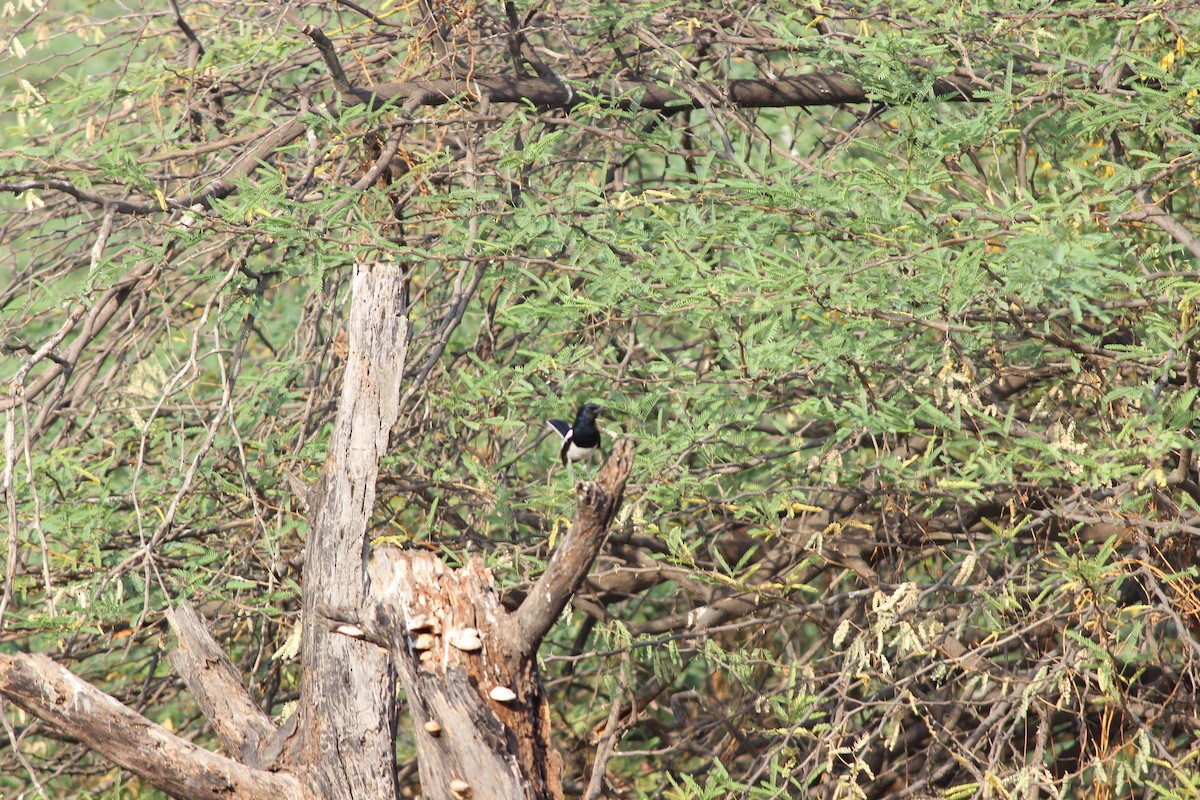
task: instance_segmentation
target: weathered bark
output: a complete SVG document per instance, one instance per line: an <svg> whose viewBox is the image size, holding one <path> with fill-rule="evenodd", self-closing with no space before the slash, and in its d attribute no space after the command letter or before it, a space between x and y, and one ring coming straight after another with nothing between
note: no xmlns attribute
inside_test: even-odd
<svg viewBox="0 0 1200 800"><path fill-rule="evenodd" d="M371 88L351 87L350 92L361 101L376 103L441 105L462 97L485 98L491 102L531 103L545 108L570 108L595 95L624 109L659 109L677 111L704 107L702 103L678 88L648 82L638 83L624 82L620 85L576 91L557 79L473 75L467 80L441 79L382 83ZM725 102L739 108L807 107L868 102L870 97L866 88L835 72L815 73L769 79L736 79L725 82ZM956 74L936 79L933 86L938 95L947 100L973 101L980 86L967 75Z"/></svg>
<svg viewBox="0 0 1200 800"><path fill-rule="evenodd" d="M458 570L447 568L436 554L379 547L373 554L371 566L373 603L364 611L345 606L322 609L337 631L372 641L391 650L413 719L423 797L433 800L460 800L464 797L545 800L562 798L561 762L551 740L551 715L536 667L538 646L594 562L621 502L635 452L631 441L619 441L595 481L577 485L577 516L526 601L511 615L502 607L490 572L475 558Z"/></svg>
<svg viewBox="0 0 1200 800"><path fill-rule="evenodd" d="M409 331L399 267L385 264L355 269L349 322L349 346L341 401L322 480L313 496L304 572L302 687L298 711L279 731L249 696L236 670L193 609L184 603L167 615L180 641L170 657L234 760L211 753L169 733L44 656L0 656L0 691L31 713L176 797L194 799L396 798L394 747L396 718L394 657L415 726L423 795L434 800L459 800L464 797L545 800L562 798L561 762L551 742L551 714L537 672L537 649L593 563L619 507L633 458L632 442L619 442L595 481L577 485L578 515L531 593L511 616L502 606L490 574L478 559L455 571L431 553L381 548L367 574L368 530L379 463L396 417ZM331 608L358 622L382 648L330 631L324 622Z"/></svg>
<svg viewBox="0 0 1200 800"><path fill-rule="evenodd" d="M391 633L391 647L413 721L423 797L433 800L452 800L468 793L475 798L561 798L561 765L549 742L549 711L537 676L522 671L519 659L514 670L504 633L505 615L491 576L476 558L457 570L446 568L435 553L386 549L375 555L371 571L383 590L376 620ZM508 702L492 698L493 692L509 690L516 696ZM474 636L479 650L462 649ZM428 728L433 723L441 728L436 733Z"/></svg>
<svg viewBox="0 0 1200 800"><path fill-rule="evenodd" d="M193 610L184 604L168 615L180 641L170 660L185 679L227 750L240 761L211 753L167 732L43 655L0 656L0 692L66 737L72 737L177 798L267 800L274 798L396 798L394 755L396 712L393 673L389 652L344 636L335 636L313 621L313 608L333 602L362 605L367 597L367 528L373 508L378 465L398 413L399 388L408 344L409 327L399 265L383 263L355 267L348 330L349 343L342 397L321 484L315 494L305 559L301 698L298 712L279 732L246 691L236 671ZM285 772L270 772L251 766L275 761Z"/></svg>
<svg viewBox="0 0 1200 800"><path fill-rule="evenodd" d="M300 800L310 797L295 776L264 771L213 753L172 734L78 677L43 654L21 654L13 656L0 655L0 691L10 700L44 722L63 737L71 737L174 797L190 800Z"/></svg>
<svg viewBox="0 0 1200 800"><path fill-rule="evenodd" d="M302 673L297 742L284 760L307 767L310 781L326 799L395 798L394 737L396 722L394 675L389 654L369 644L333 634L316 621L314 609L332 603L362 606L367 600L368 525L373 509L379 462L387 448L390 430L397 418L400 386L410 330L399 265L379 263L355 266L348 329L349 346L340 402L322 480L313 495L303 577L303 616Z"/></svg>
<svg viewBox="0 0 1200 800"><path fill-rule="evenodd" d="M507 624L512 627L507 636L521 655L536 654L538 647L584 579L601 547L623 498L624 483L631 470L634 450L632 442L625 440L617 443L594 483L582 483L576 489L577 513L572 525L552 555L546 569Z"/></svg>
<svg viewBox="0 0 1200 800"><path fill-rule="evenodd" d="M170 624L178 639L178 645L168 656L170 662L182 678L220 739L226 751L243 763L259 766L260 751L277 730L270 718L253 700L243 684L241 675L215 640L195 609L189 603L182 603L167 613Z"/></svg>

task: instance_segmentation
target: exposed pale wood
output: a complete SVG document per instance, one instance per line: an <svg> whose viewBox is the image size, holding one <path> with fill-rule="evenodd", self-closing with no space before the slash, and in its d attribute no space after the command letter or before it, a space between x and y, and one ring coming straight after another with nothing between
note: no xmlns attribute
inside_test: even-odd
<svg viewBox="0 0 1200 800"><path fill-rule="evenodd" d="M417 748L423 797L433 800L454 800L453 781L468 783L472 797L512 800L556 800L563 796L561 762L551 740L551 715L536 667L538 646L593 563L622 499L633 458L633 444L620 441L595 482L577 486L577 518L549 562L546 572L514 617L504 609L490 573L477 558L458 569L447 568L436 554L380 546L373 552L370 570L373 601L366 609L341 605L320 606L327 628L372 641L390 650L409 705Z"/></svg>
<svg viewBox="0 0 1200 800"><path fill-rule="evenodd" d="M513 651L507 637L506 616L490 574L477 558L460 569L448 569L434 553L383 548L374 554L371 577L381 598L374 617L390 643L412 716L423 797L429 800L455 800L449 785L459 779L471 785L472 797L538 800L562 797L561 763L550 742L550 714L532 659ZM411 622L419 617L432 621L432 646L423 652L412 648ZM467 628L478 631L483 648L464 652L451 643ZM497 687L508 688L517 695L511 702L499 702L490 696ZM436 736L424 729L428 721L436 721L442 728Z"/></svg>
<svg viewBox="0 0 1200 800"><path fill-rule="evenodd" d="M0 690L9 700L45 722L61 736L73 738L176 798L190 800L306 800L310 797L295 776L260 770L208 751L169 732L78 677L43 654L19 654L14 656L0 655Z"/></svg>
<svg viewBox="0 0 1200 800"><path fill-rule="evenodd" d="M395 797L394 740L396 713L393 670L388 652L364 642L333 634L316 619L314 609L329 604L361 606L367 601L368 524L373 510L379 461L387 449L390 429L397 419L400 388L410 331L399 264L381 263L355 266L348 324L348 352L337 415L320 484L313 493L303 578L303 642L301 652L302 675L297 746L287 759L303 764L326 800Z"/></svg>
<svg viewBox="0 0 1200 800"><path fill-rule="evenodd" d="M247 764L257 764L262 748L275 732L275 727L270 718L253 700L243 684L241 675L215 640L204 621L191 605L185 602L168 611L167 618L178 639L177 647L168 654L169 661L182 678L228 753Z"/></svg>

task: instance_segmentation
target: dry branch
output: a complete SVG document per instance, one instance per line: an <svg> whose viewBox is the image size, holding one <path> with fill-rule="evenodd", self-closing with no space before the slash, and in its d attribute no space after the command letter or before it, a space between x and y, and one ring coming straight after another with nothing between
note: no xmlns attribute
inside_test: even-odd
<svg viewBox="0 0 1200 800"><path fill-rule="evenodd" d="M227 752L234 754L244 763L257 764L262 748L272 737L276 729L269 716L258 707L243 685L242 676L215 640L200 616L190 604L183 603L168 612L167 618L178 639L178 646L169 655L170 662L183 679L209 722L213 727Z"/></svg>
<svg viewBox="0 0 1200 800"><path fill-rule="evenodd" d="M475 76L467 80L442 79L384 83L370 89L355 88L354 92L363 102L399 104L406 101L415 101L423 105L441 105L462 97L487 99L492 102L530 103L541 108L571 108L593 97L626 110L638 108L679 111L703 107L700 102L676 89L654 83L625 81L614 87L595 86L575 90L554 79ZM871 98L864 87L835 73L813 73L772 79L749 79L729 80L723 88L728 105L741 108L766 108L867 103ZM935 80L935 91L945 99L972 101L979 87L965 77L953 76Z"/></svg>
<svg viewBox="0 0 1200 800"><path fill-rule="evenodd" d="M616 444L595 481L582 483L576 487L577 513L572 525L551 557L545 571L515 613L510 622L513 627L511 637L518 651L524 655L533 654L585 577L599 551L614 516L622 501L626 481L632 467L634 447L630 440L622 440Z"/></svg>
<svg viewBox="0 0 1200 800"><path fill-rule="evenodd" d="M621 503L633 460L633 442L620 441L594 481L577 485L578 510L575 521L550 560L544 574L519 609L510 616L502 606L491 573L475 558L459 569L448 568L435 553L384 547L374 549L370 570L374 602L364 610L343 606L318 606L327 628L389 648L407 698L416 740L423 796L436 800L460 797L465 785L475 797L545 800L562 798L561 761L552 743L550 710L537 671L537 651L541 641L581 583L599 551Z"/></svg>
<svg viewBox="0 0 1200 800"><path fill-rule="evenodd" d="M0 693L50 726L58 735L75 739L172 796L186 800L299 800L306 796L299 781L291 775L263 771L210 752L175 735L137 713L42 654L21 654L13 656L0 655Z"/></svg>

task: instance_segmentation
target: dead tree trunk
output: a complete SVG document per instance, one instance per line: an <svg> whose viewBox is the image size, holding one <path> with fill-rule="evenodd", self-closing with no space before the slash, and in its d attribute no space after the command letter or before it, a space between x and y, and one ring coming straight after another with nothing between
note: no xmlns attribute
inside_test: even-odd
<svg viewBox="0 0 1200 800"><path fill-rule="evenodd" d="M551 742L551 718L535 664L539 645L587 573L619 508L633 459L633 444L619 441L595 481L577 485L578 514L534 588L511 615L500 604L491 576L477 559L455 571L427 552L382 549L368 572L368 526L373 509L378 466L396 417L409 333L400 268L379 263L355 268L349 322L349 347L342 394L322 481L312 495L303 584L302 687L298 711L279 729L258 706L198 615L184 603L167 614L180 643L170 660L190 688L229 756L213 754L154 724L43 655L0 655L0 693L63 735L79 741L175 797L197 800L313 800L398 797L394 758L396 720L395 679L398 672L415 726L423 796L435 800L461 800L466 797L541 800L562 798L560 762Z"/></svg>
<svg viewBox="0 0 1200 800"><path fill-rule="evenodd" d="M168 616L181 642L172 659L231 756L218 756L164 730L42 655L0 655L0 693L65 736L75 738L175 797L194 799L396 798L394 757L396 714L393 671L387 651L331 632L314 622L313 608L332 602L359 605L367 601L367 528L372 514L378 465L396 417L409 331L400 266L381 263L355 266L348 327L348 351L341 398L323 477L312 497L303 584L302 686L299 710L279 731L259 708L194 611L183 607Z"/></svg>
<svg viewBox="0 0 1200 800"><path fill-rule="evenodd" d="M551 716L535 663L539 645L581 583L601 547L620 503L633 458L632 442L619 441L595 481L577 485L577 516L547 565L547 569L517 610L510 614L502 606L491 575L476 558L457 571L446 567L434 553L384 548L374 554L371 569L374 604L363 613L347 606L325 611L339 631L371 640L390 650L406 695L415 730L423 797L433 800L461 800L466 797L514 800L556 800L563 797L560 760L551 742Z"/></svg>
<svg viewBox="0 0 1200 800"><path fill-rule="evenodd" d="M410 330L400 266L378 263L357 267L352 282L352 300L348 324L349 347L337 415L321 481L313 493L303 575L303 642L301 652L302 678L297 720L299 734L283 761L303 765L324 799L388 798L396 795L394 760L396 716L393 670L387 653L344 637L333 635L313 617L315 608L333 602L359 606L367 601L368 528L372 514L380 460L387 450L390 430L395 423Z"/></svg>

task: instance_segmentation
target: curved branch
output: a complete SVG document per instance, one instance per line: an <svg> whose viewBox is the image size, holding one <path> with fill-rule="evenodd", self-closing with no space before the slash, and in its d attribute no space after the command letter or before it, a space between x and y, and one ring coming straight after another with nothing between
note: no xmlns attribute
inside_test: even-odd
<svg viewBox="0 0 1200 800"><path fill-rule="evenodd" d="M277 730L271 719L253 700L243 684L241 675L215 640L202 618L189 603L183 602L167 612L168 622L178 638L178 646L168 654L170 663L181 676L220 739L226 751L237 755L242 762L250 764L258 763L260 752Z"/></svg>
<svg viewBox="0 0 1200 800"><path fill-rule="evenodd" d="M677 112L703 107L700 100L669 87L648 82L626 83L609 92L598 87L577 91L555 78L472 77L462 80L449 79L383 83L372 89L350 86L343 75L334 79L345 100L355 99L373 106L394 105L410 108L420 105L445 105L464 97L485 98L491 102L529 103L539 107L572 109L592 96L625 110L647 109ZM230 178L251 174L272 151L300 137L307 126L296 117L274 128L232 163L223 176L195 195L140 202L112 198L79 188L69 181L58 179L37 179L0 183L0 192L20 193L35 189L60 191L84 202L104 206L119 214L148 215L172 209L186 210L197 204L208 208L214 200L233 194L235 188ZM872 100L865 88L836 74L812 74L779 78L730 80L723 86L728 103L739 108L767 108L865 103ZM935 90L943 100L976 101L971 79L957 75L935 80ZM303 31L312 37L316 29Z"/></svg>
<svg viewBox="0 0 1200 800"><path fill-rule="evenodd" d="M299 781L292 775L262 771L208 751L167 731L77 676L43 654L19 654L14 656L0 655L0 692L15 704L46 723L61 736L76 738L93 750L173 796L187 800L300 800L307 797Z"/></svg>
<svg viewBox="0 0 1200 800"><path fill-rule="evenodd" d="M632 467L634 452L633 442L627 439L617 442L595 481L581 483L575 488L578 510L574 521L551 557L544 572L509 621L517 651L525 655L534 653L584 579L600 549L614 517L622 501L626 482Z"/></svg>
<svg viewBox="0 0 1200 800"><path fill-rule="evenodd" d="M254 137L256 144L236 158L220 177L196 194L138 202L111 197L81 188L69 181L60 179L32 179L0 183L0 191L18 195L31 190L49 190L61 192L83 202L104 207L118 214L144 216L171 210L187 210L197 204L209 208L213 201L231 195L236 188L231 179L248 175L258 168L272 151L300 137L306 129L306 125L297 118L292 118L260 136Z"/></svg>

